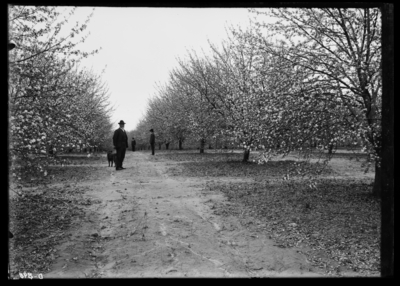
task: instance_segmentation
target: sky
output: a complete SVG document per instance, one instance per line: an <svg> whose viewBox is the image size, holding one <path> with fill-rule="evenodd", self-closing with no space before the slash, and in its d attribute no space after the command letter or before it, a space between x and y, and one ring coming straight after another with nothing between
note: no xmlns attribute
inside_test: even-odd
<svg viewBox="0 0 400 286"><path fill-rule="evenodd" d="M208 40L214 44L220 44L227 34L226 29L229 25L245 27L249 26L251 14L246 8L156 8L134 7L130 8L102 7L96 7L87 29L90 33L86 41L80 45L80 49L86 51L102 48L99 53L83 61L80 65L99 74L106 68L102 78L107 85L110 96L110 101L115 109L112 120L117 129L119 120L124 120L126 130L134 130L140 119L144 117L148 99L156 95L156 83L163 84L167 82L171 70L178 66L177 58L185 58L188 50L195 50L199 55L203 54L202 49L207 53L209 47ZM71 21L83 22L92 11L93 7L78 7L76 12Z"/></svg>

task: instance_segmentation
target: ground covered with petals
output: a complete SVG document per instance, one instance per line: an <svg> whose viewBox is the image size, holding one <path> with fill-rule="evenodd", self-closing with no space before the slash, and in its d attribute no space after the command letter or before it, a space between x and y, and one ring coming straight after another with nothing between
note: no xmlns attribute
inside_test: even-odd
<svg viewBox="0 0 400 286"><path fill-rule="evenodd" d="M171 172L179 175L209 178L244 178L243 182L234 179L230 182L214 180L207 181L204 192L223 192L230 204L216 204L213 208L216 215L239 216L245 218L244 223L250 226L256 226L259 230L268 232L280 247L302 247L304 252L313 264L322 268L332 275L340 275L342 271L350 270L365 275L379 275L380 263L380 201L371 195L373 175L369 170L370 177L365 178L365 171L362 167L362 155L349 153L338 154L331 159L338 167L342 162L354 165L354 174L345 177L341 176L340 166L334 170L328 165L306 162L299 162L291 159L283 160L276 159L261 166L253 162L241 163L242 153L228 153L224 154L211 152L204 154L184 152L180 154L172 153L163 153L159 156L180 162ZM295 177L291 180L282 180L283 175L298 168L293 169L294 163L313 169L323 170L314 181L316 188L310 188L309 181L300 176Z"/></svg>

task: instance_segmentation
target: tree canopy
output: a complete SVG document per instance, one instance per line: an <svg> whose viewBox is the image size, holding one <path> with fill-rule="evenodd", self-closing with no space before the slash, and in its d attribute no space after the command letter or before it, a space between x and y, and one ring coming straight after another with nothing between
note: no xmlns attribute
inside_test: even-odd
<svg viewBox="0 0 400 286"><path fill-rule="evenodd" d="M194 51L188 52L186 58L178 60L177 67L172 70L170 78L150 101L144 120L148 129L157 126L162 138L191 138L201 142L223 135L236 146L244 149L244 161L248 161L250 150L262 150L259 162L265 162L274 154L286 154L296 150L306 155L316 147L320 150L328 149L330 154L336 145L358 145L369 155L369 161L377 167L374 193L379 192L379 164L381 153L380 125L381 109L381 38L380 10L371 8L359 9L312 9L272 8L265 11L249 10L258 17L248 29L229 27L228 38L218 46L210 42L211 54L198 56Z"/></svg>
<svg viewBox="0 0 400 286"><path fill-rule="evenodd" d="M100 76L79 66L81 58L96 54L98 50L88 53L79 49L79 45L84 41L89 34L85 34L91 15L81 24L77 23L66 36L62 36L62 29L74 12L76 8L67 9L69 13L64 17L65 13L60 13L60 8L35 6L9 6L9 40L15 44L15 48L9 51L9 146L10 156L31 171L36 170L44 172L44 166L53 160L55 155L65 152L73 148L77 150L87 147L100 147L110 135L111 128L110 121L110 113L112 109L109 102L109 95L106 85L102 80ZM14 175L17 176L15 166L17 165L12 165Z"/></svg>

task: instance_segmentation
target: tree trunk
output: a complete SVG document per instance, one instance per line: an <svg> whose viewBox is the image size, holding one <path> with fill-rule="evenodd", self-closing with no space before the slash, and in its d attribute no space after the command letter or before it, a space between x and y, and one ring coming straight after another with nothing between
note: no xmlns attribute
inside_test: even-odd
<svg viewBox="0 0 400 286"><path fill-rule="evenodd" d="M333 152L334 144L329 144L328 147L328 153L330 156Z"/></svg>
<svg viewBox="0 0 400 286"><path fill-rule="evenodd" d="M183 149L182 144L183 143L181 139L179 139L179 150L182 150Z"/></svg>
<svg viewBox="0 0 400 286"><path fill-rule="evenodd" d="M208 149L212 149L211 143L209 143L209 145Z"/></svg>
<svg viewBox="0 0 400 286"><path fill-rule="evenodd" d="M165 143L166 147L166 150L170 149L169 148L169 144L171 143L167 142L169 143Z"/></svg>
<svg viewBox="0 0 400 286"><path fill-rule="evenodd" d="M245 150L244 152L244 156L242 162L248 162L250 153L250 150Z"/></svg>
<svg viewBox="0 0 400 286"><path fill-rule="evenodd" d="M384 3L381 9L382 13L382 119L381 123L382 129L382 138L381 169L382 173L381 184L382 182L381 193L381 277L394 277L394 175L394 83L394 3Z"/></svg>
<svg viewBox="0 0 400 286"><path fill-rule="evenodd" d="M203 139L201 139L200 142L200 153L204 153L205 140Z"/></svg>

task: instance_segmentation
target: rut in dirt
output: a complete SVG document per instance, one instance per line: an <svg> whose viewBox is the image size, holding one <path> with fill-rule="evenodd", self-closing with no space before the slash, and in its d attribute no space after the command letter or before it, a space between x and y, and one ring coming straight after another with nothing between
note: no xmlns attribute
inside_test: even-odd
<svg viewBox="0 0 400 286"><path fill-rule="evenodd" d="M127 153L124 163L125 170L119 171L107 167L99 173L98 180L81 182L91 187L85 195L98 202L88 207L86 220L82 221L66 235L67 239L57 248L60 256L45 277L73 277L77 278L90 277L241 277L306 276L323 276L324 274L311 266L304 256L295 249L285 249L275 246L272 240L263 232L251 230L241 225L236 217L222 217L214 215L207 202L212 201L224 202L224 197L219 193L204 192L203 187L205 180L177 176L169 177L166 170L176 163L141 152Z"/></svg>

